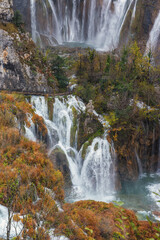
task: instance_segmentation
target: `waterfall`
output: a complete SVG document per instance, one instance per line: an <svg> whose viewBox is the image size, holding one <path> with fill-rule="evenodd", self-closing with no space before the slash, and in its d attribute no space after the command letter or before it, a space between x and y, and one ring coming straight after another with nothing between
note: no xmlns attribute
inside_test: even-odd
<svg viewBox="0 0 160 240"><path fill-rule="evenodd" d="M37 31L36 26L36 0L30 0L30 4L31 14L31 23L32 35L33 41L34 41L38 40L36 38Z"/></svg>
<svg viewBox="0 0 160 240"><path fill-rule="evenodd" d="M42 3L49 7L47 8L48 14L52 15L53 24L51 24L47 18L47 16L43 16L44 20L42 23L46 25L42 27L39 23L39 16L36 15L36 5L38 9L38 1L35 5L35 0L31 0L31 18L32 35L34 40L38 28L39 30L39 34L52 35L60 45L64 42L84 42L93 46L98 49L111 50L117 47L119 42L120 34L129 10L131 9L133 3L135 2L134 9L134 15L136 8L137 0L117 0L116 1L110 0L70 0L72 1L64 0L42 0Z"/></svg>
<svg viewBox="0 0 160 240"><path fill-rule="evenodd" d="M115 174L114 164L113 159L111 155L111 151L110 147L111 147L105 137L104 138L104 139L99 138L95 138L92 143L91 146L88 147L86 157L85 157L81 172L81 179L86 190L87 190L92 194L96 194L103 198L103 196L109 194L115 190L114 187L115 181L114 183L115 178L114 174Z"/></svg>
<svg viewBox="0 0 160 240"><path fill-rule="evenodd" d="M160 173L160 137L159 140L159 142L158 146L159 144L158 151L158 166L157 173Z"/></svg>
<svg viewBox="0 0 160 240"><path fill-rule="evenodd" d="M141 161L137 152L137 150L135 150L135 154L137 162L139 172L139 176L140 178L143 174L143 170L142 166Z"/></svg>
<svg viewBox="0 0 160 240"><path fill-rule="evenodd" d="M160 138L159 136L158 147L158 160L157 173L160 173ZM159 128L160 126L160 119L159 121Z"/></svg>
<svg viewBox="0 0 160 240"><path fill-rule="evenodd" d="M87 146L86 153L84 159L82 159L82 151L85 144L82 146L79 152L77 148L78 123L78 116L87 109L84 104L80 99L78 99L74 96L68 96L67 99L63 97L56 97L53 106L53 120L49 120L48 106L46 101L44 97L33 96L31 99L31 102L35 109L37 114L43 117L43 118L48 130L49 146L48 154L50 155L55 149L61 149L65 155L67 159L69 166L71 176L71 180L73 185L74 190L81 192L84 198L90 198L94 199L98 197L101 201L106 196L113 194L115 187L115 158L114 147L110 145L106 138L107 134L107 130L102 138L96 137L88 147ZM35 130L33 124L31 124L31 128L27 129L26 136L33 140L37 138L35 134ZM74 126L76 121L76 129L73 133ZM100 121L103 122L103 121L101 116ZM98 114L94 113L98 116Z"/></svg>
<svg viewBox="0 0 160 240"><path fill-rule="evenodd" d="M158 43L158 41L160 34L160 10L159 13L155 21L150 33L148 41L146 47L146 52L145 50L146 55L150 50L153 52L155 51Z"/></svg>
<svg viewBox="0 0 160 240"><path fill-rule="evenodd" d="M138 0L135 0L135 2L132 15L132 21L133 21L136 15L136 11Z"/></svg>

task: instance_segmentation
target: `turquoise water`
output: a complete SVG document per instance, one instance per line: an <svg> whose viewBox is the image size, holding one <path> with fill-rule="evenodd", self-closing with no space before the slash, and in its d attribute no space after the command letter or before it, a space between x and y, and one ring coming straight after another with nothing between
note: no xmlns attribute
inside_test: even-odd
<svg viewBox="0 0 160 240"><path fill-rule="evenodd" d="M158 196L153 192L159 193L160 187L160 176L159 174L155 174L149 175L145 174L147 175L144 175L136 181L134 182L123 182L122 185L122 190L118 193L117 194L117 199L122 201L123 203L124 201L124 207L134 210L137 214L139 218L145 219L147 215L158 220L157 216L154 216L154 211L160 212L160 204L158 201L160 200L160 196Z"/></svg>
<svg viewBox="0 0 160 240"><path fill-rule="evenodd" d="M64 46L70 48L80 48L78 47L83 48L90 48L94 49L94 46L86 43L76 42L63 42L62 46Z"/></svg>
<svg viewBox="0 0 160 240"><path fill-rule="evenodd" d="M144 174L143 176L136 181L132 182L123 182L122 185L121 191L110 194L107 196L85 196L84 194L78 187L74 186L70 191L66 191L66 201L69 202L73 202L81 200L92 200L108 202L120 201L124 202L123 207L130 209L132 209L140 220L146 220L146 215L147 217L148 215L151 220L160 220L160 213L158 217L153 211L160 212L160 204L158 201L160 200L160 196L158 196L153 192L159 193L160 187L160 174L154 174L150 175Z"/></svg>

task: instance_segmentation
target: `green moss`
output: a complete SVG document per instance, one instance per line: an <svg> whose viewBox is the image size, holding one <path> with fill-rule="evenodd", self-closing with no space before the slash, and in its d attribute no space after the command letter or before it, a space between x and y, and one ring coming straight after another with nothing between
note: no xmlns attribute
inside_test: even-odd
<svg viewBox="0 0 160 240"><path fill-rule="evenodd" d="M53 97L48 97L47 100L48 108L48 112L49 118L52 122L53 118L53 107L55 100Z"/></svg>
<svg viewBox="0 0 160 240"><path fill-rule="evenodd" d="M79 124L78 139L78 149L80 149L83 144L85 144L86 141L92 140L96 137L98 136L102 136L104 132L103 126L99 121L97 117L93 115L89 115L88 113L81 113L80 118Z"/></svg>
<svg viewBox="0 0 160 240"><path fill-rule="evenodd" d="M90 137L87 142L84 143L82 151L82 157L84 160L87 152L87 148L92 144L93 140L97 137L102 137L103 133L104 135L104 130L102 129L100 130L99 130ZM94 150L96 151L98 148L98 144L96 144Z"/></svg>
<svg viewBox="0 0 160 240"><path fill-rule="evenodd" d="M77 129L78 123L78 117L77 110L73 107L72 107L73 121L71 131L71 136L70 139L72 148L75 142L75 137Z"/></svg>
<svg viewBox="0 0 160 240"><path fill-rule="evenodd" d="M0 22L0 29L4 29L3 30L8 32L10 35L14 33L18 33L18 30L16 26L12 23L4 23Z"/></svg>

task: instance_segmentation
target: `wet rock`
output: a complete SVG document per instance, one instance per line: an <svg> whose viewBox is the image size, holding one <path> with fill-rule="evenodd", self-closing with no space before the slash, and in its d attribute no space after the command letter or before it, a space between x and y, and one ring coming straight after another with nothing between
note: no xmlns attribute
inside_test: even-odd
<svg viewBox="0 0 160 240"><path fill-rule="evenodd" d="M91 100L89 100L89 102L86 106L86 110L89 114L93 114L94 108L93 101Z"/></svg>
<svg viewBox="0 0 160 240"><path fill-rule="evenodd" d="M71 179L69 165L67 158L65 154L62 149L58 148L57 148L53 150L49 156L49 157L53 163L55 168L61 171L64 177L65 181L65 185L67 186L71 185Z"/></svg>
<svg viewBox="0 0 160 240"><path fill-rule="evenodd" d="M121 133L119 131L118 142L115 142L115 147L117 154L117 160L118 158L117 164L118 174L120 177L121 181L125 180L128 181L132 181L137 180L140 175L144 173L153 173L157 172L158 168L160 167L159 158L160 151L159 145L160 147L159 130L159 124L155 125L155 123L151 122L149 124L142 121L142 122L139 123L139 127L141 127L141 131L137 136L135 132L132 132L132 136L127 129L125 132Z"/></svg>
<svg viewBox="0 0 160 240"><path fill-rule="evenodd" d="M92 138L97 137L95 136L100 136L102 135L104 130L103 131L103 126L95 115L93 115L93 108L91 107L89 107L89 111L91 112L92 110L92 114L90 113L83 113L80 116L79 124L78 141L78 147L79 151L81 147L86 141L88 141Z"/></svg>
<svg viewBox="0 0 160 240"><path fill-rule="evenodd" d="M159 0L153 0L155 1L149 0L148 1L142 0L138 0L137 3L135 18L132 19L132 21L131 22L132 14L133 10L133 6L131 7L131 11L128 12L128 14L125 19L122 29L120 37L119 46L123 48L123 46L134 40L137 41L142 50L145 50L146 44L149 37L149 34L152 28L159 10L160 4Z"/></svg>

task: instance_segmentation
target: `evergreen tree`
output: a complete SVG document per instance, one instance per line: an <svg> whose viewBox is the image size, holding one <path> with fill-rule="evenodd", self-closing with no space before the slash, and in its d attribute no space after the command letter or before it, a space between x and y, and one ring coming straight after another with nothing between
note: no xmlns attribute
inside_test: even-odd
<svg viewBox="0 0 160 240"><path fill-rule="evenodd" d="M13 22L19 29L22 25L23 24L24 24L21 13L17 10L16 10L14 14Z"/></svg>
<svg viewBox="0 0 160 240"><path fill-rule="evenodd" d="M52 61L51 63L52 67L52 71L54 71L54 74L58 81L60 89L61 88L66 88L68 85L68 81L69 81L67 77L64 69L65 67L65 60L61 57L57 55Z"/></svg>

